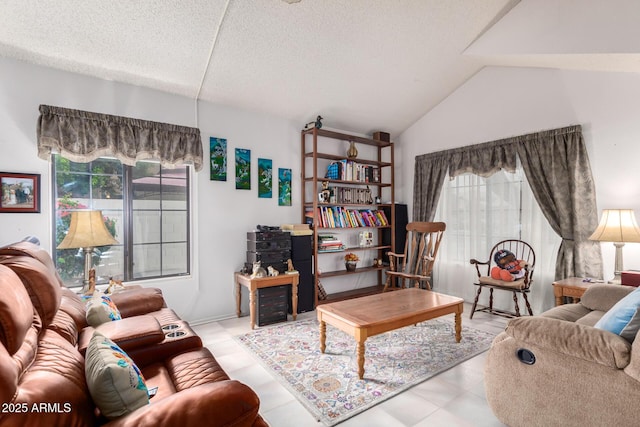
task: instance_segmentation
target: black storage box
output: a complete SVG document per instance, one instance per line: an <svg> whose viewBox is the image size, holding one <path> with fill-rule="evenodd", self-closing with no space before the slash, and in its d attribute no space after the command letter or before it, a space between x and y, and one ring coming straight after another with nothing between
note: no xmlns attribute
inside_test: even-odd
<svg viewBox="0 0 640 427"><path fill-rule="evenodd" d="M283 322L287 320L288 304L288 291L291 287L288 285L257 289L257 302L256 306L257 312L257 322L258 326L263 326L279 322Z"/></svg>

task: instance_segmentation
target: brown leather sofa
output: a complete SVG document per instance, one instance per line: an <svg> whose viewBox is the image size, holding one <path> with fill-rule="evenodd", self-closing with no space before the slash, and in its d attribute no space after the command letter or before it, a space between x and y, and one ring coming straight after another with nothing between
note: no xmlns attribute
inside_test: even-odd
<svg viewBox="0 0 640 427"><path fill-rule="evenodd" d="M231 380L191 328L166 306L160 290L143 288L113 294L113 299L124 319L93 327L87 325L84 301L77 295L63 286L48 253L33 243L22 242L0 248L0 371L0 426L94 426L98 425L129 426L267 426L259 414L259 398L249 387L235 380ZM104 417L92 399L85 378L85 361L83 353L95 329L118 344L138 366L149 388L157 388L157 393L148 404L113 420Z"/></svg>

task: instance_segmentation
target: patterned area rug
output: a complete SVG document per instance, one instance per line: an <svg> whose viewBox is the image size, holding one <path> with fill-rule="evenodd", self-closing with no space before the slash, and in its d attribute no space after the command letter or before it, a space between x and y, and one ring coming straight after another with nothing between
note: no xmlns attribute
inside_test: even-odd
<svg viewBox="0 0 640 427"><path fill-rule="evenodd" d="M395 395L488 349L495 335L463 325L461 343L455 343L454 322L444 319L436 319L371 337L365 343L365 372L363 381L358 379L355 353L356 345L354 338L327 324L326 354L320 353L318 321L311 319L261 328L235 338L245 345L303 404L318 420L329 426L337 424Z"/></svg>

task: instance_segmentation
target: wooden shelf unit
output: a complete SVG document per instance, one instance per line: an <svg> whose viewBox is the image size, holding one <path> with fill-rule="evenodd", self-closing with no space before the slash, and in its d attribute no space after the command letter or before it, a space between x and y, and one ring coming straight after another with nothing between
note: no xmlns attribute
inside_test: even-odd
<svg viewBox="0 0 640 427"><path fill-rule="evenodd" d="M370 266L357 268L354 272L343 270L318 272L319 257L324 255L360 251L376 251L376 258L382 258L385 252L394 251L395 245L395 209L390 209L391 217L387 218L389 225L373 227L320 227L316 215L320 206L339 207L350 209L380 209L393 206L395 202L394 183L394 142L381 141L334 131L313 128L301 131L301 150L302 156L301 177L302 209L301 216L302 222L306 223L306 214L310 209L313 213L313 229L314 233L313 256L313 268L316 284L314 288L315 305L373 294L382 292L385 277L384 272L387 266L378 267ZM376 155L364 157L360 153L354 161L360 164L373 166L379 168L380 182L365 182L324 178L327 167L331 162L346 160L346 155L337 155L318 151L319 139L325 148L332 142L337 143L353 141L358 145L365 145L375 147ZM368 186L372 189L372 197L380 197L385 203L364 204L320 203L317 196L323 182L362 188ZM318 233L338 232L343 233L356 233L364 230L372 230L376 236L376 243L369 247L348 247L341 251L318 251ZM361 274L369 272L377 272L377 283L355 289L328 294L326 300L318 300L317 282L321 280L335 277ZM391 230L391 244L382 244L382 230ZM311 167L307 164L310 159ZM310 192L311 200L307 197Z"/></svg>

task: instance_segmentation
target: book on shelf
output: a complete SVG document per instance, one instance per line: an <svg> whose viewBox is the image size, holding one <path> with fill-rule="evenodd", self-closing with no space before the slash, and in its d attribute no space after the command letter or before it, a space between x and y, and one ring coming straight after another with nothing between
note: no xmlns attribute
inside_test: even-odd
<svg viewBox="0 0 640 427"><path fill-rule="evenodd" d="M380 182L380 173L378 167L371 165L359 163L352 160L345 159L329 164L327 168L326 178L338 180L360 182L370 182L375 183Z"/></svg>
<svg viewBox="0 0 640 427"><path fill-rule="evenodd" d="M309 224L282 224L280 228L282 229L280 230L309 230Z"/></svg>
<svg viewBox="0 0 640 427"><path fill-rule="evenodd" d="M389 222L383 210L359 209L350 209L340 206L318 206L316 213L316 219L319 227L324 228L346 228L369 227L374 227L389 226Z"/></svg>

